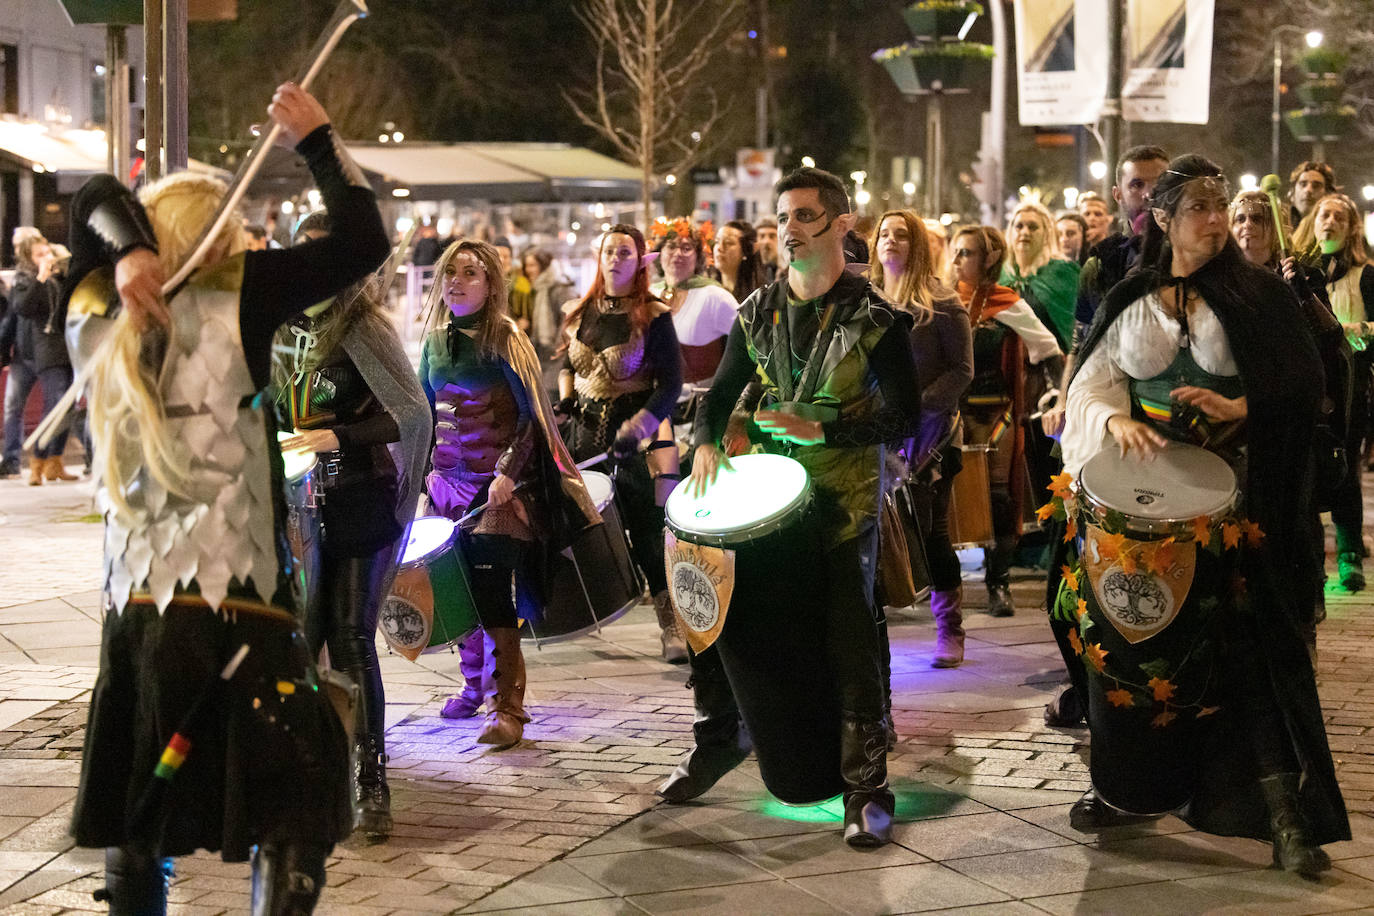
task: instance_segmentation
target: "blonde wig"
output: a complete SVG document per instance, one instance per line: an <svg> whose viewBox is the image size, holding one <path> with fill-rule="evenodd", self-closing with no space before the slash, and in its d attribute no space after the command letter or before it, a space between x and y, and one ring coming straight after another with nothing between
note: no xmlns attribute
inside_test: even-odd
<svg viewBox="0 0 1374 916"><path fill-rule="evenodd" d="M1054 219L1047 207L1035 200L1027 199L1021 201L1009 214L1006 226L1005 237L1008 242L1013 238L1013 227L1019 214L1028 212L1036 215L1043 224L1045 242L1041 250L1027 270L1021 275L1026 276L1032 275L1051 260L1060 257ZM1008 262L1013 271L1017 270L1014 254L1008 251Z"/></svg>
<svg viewBox="0 0 1374 916"><path fill-rule="evenodd" d="M190 488L189 467L192 456L186 453L185 446L168 433L160 381L168 352L163 328L140 332L127 309L121 309L105 341L93 355L88 417L95 446L97 474L104 483L113 510L120 515L132 514L124 493L142 468L170 493L187 498ZM147 186L139 195L158 241L159 258L165 274L171 277L190 253L202 230L211 220L226 190L220 181L183 171ZM241 220L231 214L202 266L210 266L243 249Z"/></svg>
<svg viewBox="0 0 1374 916"><path fill-rule="evenodd" d="M434 264L434 279L426 306L426 331L438 328L449 311L443 300L445 270L458 254L467 252L476 258L486 274L488 287L475 340L479 352L484 359L506 358L510 334L520 332L508 314L509 307L506 275L495 247L486 242L474 239L460 239L449 246Z"/></svg>

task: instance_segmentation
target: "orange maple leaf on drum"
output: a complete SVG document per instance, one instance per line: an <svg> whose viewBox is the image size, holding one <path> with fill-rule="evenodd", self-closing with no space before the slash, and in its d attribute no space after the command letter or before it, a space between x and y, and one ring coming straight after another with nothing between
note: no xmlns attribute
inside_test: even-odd
<svg viewBox="0 0 1374 916"><path fill-rule="evenodd" d="M1194 519L1192 523L1192 529L1195 540L1204 546L1210 541L1211 535L1210 531L1212 522L1209 516L1203 515Z"/></svg>
<svg viewBox="0 0 1374 916"><path fill-rule="evenodd" d="M1068 639L1076 655L1081 656L1084 650L1083 646L1076 629L1072 629L1068 631Z"/></svg>
<svg viewBox="0 0 1374 916"><path fill-rule="evenodd" d="M1212 715L1220 710L1220 706L1209 706L1201 709L1195 714L1195 718L1200 718Z"/></svg>
<svg viewBox="0 0 1374 916"><path fill-rule="evenodd" d="M1080 598L1077 603L1077 610L1076 608L1077 615L1080 620L1086 616L1088 612L1087 604L1086 600Z"/></svg>
<svg viewBox="0 0 1374 916"><path fill-rule="evenodd" d="M1052 502L1048 502L1036 510L1036 516L1039 521L1045 521L1051 518L1054 514L1056 510L1056 505Z"/></svg>
<svg viewBox="0 0 1374 916"><path fill-rule="evenodd" d="M1155 716L1152 720L1152 726L1159 728L1169 725L1178 715L1166 709Z"/></svg>
<svg viewBox="0 0 1374 916"><path fill-rule="evenodd" d="M1233 522L1228 522L1222 525L1222 537L1224 549L1231 549L1237 546L1239 542L1241 534L1241 529L1239 525Z"/></svg>
<svg viewBox="0 0 1374 916"><path fill-rule="evenodd" d="M1076 592L1079 590L1079 586L1076 571L1064 564L1061 568L1064 582L1071 591Z"/></svg>
<svg viewBox="0 0 1374 916"><path fill-rule="evenodd" d="M1071 496L1071 486L1073 482L1073 477L1067 472L1063 472L1052 477L1050 482L1046 488L1050 490L1054 496L1064 499L1069 499Z"/></svg>
<svg viewBox="0 0 1374 916"><path fill-rule="evenodd" d="M1247 546L1251 548L1258 548L1265 535L1257 523L1250 521L1245 521L1240 524L1245 537Z"/></svg>
<svg viewBox="0 0 1374 916"><path fill-rule="evenodd" d="M1175 686L1166 678L1152 677L1148 683L1153 692L1153 698L1157 701L1165 702L1169 700L1175 692Z"/></svg>
<svg viewBox="0 0 1374 916"><path fill-rule="evenodd" d="M1106 692L1106 696L1110 703L1115 706L1128 708L1134 706L1134 698L1130 691L1123 689L1116 689Z"/></svg>
<svg viewBox="0 0 1374 916"><path fill-rule="evenodd" d="M1120 556L1127 537L1122 533L1104 534L1099 536L1097 541L1098 551L1103 560L1112 560Z"/></svg>
<svg viewBox="0 0 1374 916"><path fill-rule="evenodd" d="M1127 575L1134 575L1138 570L1138 562L1136 556L1130 552L1125 552L1120 557L1120 565L1123 573Z"/></svg>
<svg viewBox="0 0 1374 916"><path fill-rule="evenodd" d="M1094 643L1087 645L1084 649L1084 653L1094 668L1100 673L1104 671L1105 665L1105 659L1109 652L1102 649L1100 644Z"/></svg>
<svg viewBox="0 0 1374 916"><path fill-rule="evenodd" d="M1075 519L1071 517L1067 519L1065 534L1062 542L1067 543L1074 539L1077 535L1077 524Z"/></svg>
<svg viewBox="0 0 1374 916"><path fill-rule="evenodd" d="M1165 576L1174 563L1175 539L1171 536L1156 544L1149 561L1149 569L1158 575Z"/></svg>

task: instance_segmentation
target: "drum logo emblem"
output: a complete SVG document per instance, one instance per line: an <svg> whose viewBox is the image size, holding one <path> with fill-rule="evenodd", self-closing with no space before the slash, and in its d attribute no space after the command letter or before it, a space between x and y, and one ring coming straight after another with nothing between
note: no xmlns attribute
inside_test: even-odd
<svg viewBox="0 0 1374 916"><path fill-rule="evenodd" d="M429 641L430 625L419 607L400 595L392 594L385 601L381 610L379 622L385 639L398 652L413 661L418 656Z"/></svg>
<svg viewBox="0 0 1374 916"><path fill-rule="evenodd" d="M1116 553L1106 554L1099 543L1104 534L1098 526L1089 525L1082 559L1098 608L1115 630L1130 643L1136 644L1161 633L1175 620L1188 595L1195 571L1196 550L1181 550L1164 568L1152 567L1138 559L1137 566L1129 572L1124 569ZM1148 544L1127 538L1116 549L1140 554Z"/></svg>
<svg viewBox="0 0 1374 916"><path fill-rule="evenodd" d="M686 639L695 651L700 652L712 645L723 627L733 587L735 551L701 545L679 539L670 531L665 531L665 564L671 602L676 615L683 625Z"/></svg>

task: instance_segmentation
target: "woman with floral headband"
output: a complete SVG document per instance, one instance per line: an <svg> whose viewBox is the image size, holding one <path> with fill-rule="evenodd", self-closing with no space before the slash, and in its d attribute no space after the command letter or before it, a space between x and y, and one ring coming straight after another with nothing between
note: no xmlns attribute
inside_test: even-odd
<svg viewBox="0 0 1374 916"><path fill-rule="evenodd" d="M713 242L713 227L709 221L693 227L687 218L671 220L660 219L651 224L648 234L664 277L649 288L668 305L682 354L683 381L688 384L705 383L712 377L724 353L725 340L736 317L737 302L722 286L705 275L705 252Z"/></svg>
<svg viewBox="0 0 1374 916"><path fill-rule="evenodd" d="M669 601L663 551L664 502L679 478L676 447L657 438L661 423L670 416L682 386L682 357L669 308L649 290L644 235L634 226L618 224L608 230L598 245L598 270L590 289L563 319L561 351L566 354L559 376L559 412L571 419L564 434L575 459L581 461L610 452L617 471L615 483L637 563L647 581L661 631L662 656L671 663L687 662L686 646ZM639 449L643 440L652 440L646 452Z"/></svg>
<svg viewBox="0 0 1374 916"><path fill-rule="evenodd" d="M1218 531L1208 516L1196 519L1191 536L1168 544L1105 531L1114 523L1083 515L1083 565L1065 575L1058 607L1078 617L1069 638L1086 669L1093 788L1071 808L1070 822L1078 830L1095 831L1122 822L1124 817L1176 811L1197 830L1271 841L1275 864L1311 878L1332 865L1320 845L1351 837L1327 742L1314 674L1302 636L1302 615L1310 606L1315 570L1311 561L1312 437L1322 393L1320 361L1290 288L1273 273L1248 263L1228 234L1226 183L1218 167L1199 155L1174 158L1154 189L1139 269L1110 292L1080 349L1080 361L1068 391L1062 445L1066 472L1076 479L1089 459L1108 449L1149 460L1173 440L1201 446L1232 465L1239 494L1238 517ZM1132 631L1130 594L1177 594L1177 613ZM1061 483L1059 496L1069 502L1073 492Z"/></svg>
<svg viewBox="0 0 1374 916"><path fill-rule="evenodd" d="M418 374L435 416L432 470L425 480L430 502L438 514L457 521L484 504L485 508L460 534L474 600L482 626L459 644L460 669L465 679L464 691L445 702L441 716L466 719L484 703L488 714L476 741L502 748L519 743L529 717L524 709L525 671L513 589L526 602L539 600L545 590L535 573L546 566L536 552L565 548L579 530L601 520L558 434L551 406L543 393L540 366L532 344L507 314L506 276L494 246L472 239L452 243L437 260L430 306L432 330L425 337Z"/></svg>

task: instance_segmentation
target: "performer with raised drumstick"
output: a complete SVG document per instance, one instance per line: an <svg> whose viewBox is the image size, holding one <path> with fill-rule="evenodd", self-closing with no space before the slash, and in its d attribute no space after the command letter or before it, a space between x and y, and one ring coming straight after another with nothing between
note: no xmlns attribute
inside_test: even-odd
<svg viewBox="0 0 1374 916"><path fill-rule="evenodd" d="M540 364L531 342L507 314L506 276L494 247L482 241L461 240L450 245L436 262L429 331L422 347L419 375L435 417L432 469L426 480L430 504L437 513L456 521L485 506L464 531L461 542L481 627L460 643L460 666L466 682L463 692L447 700L441 714L450 718L469 717L485 702L487 716L477 741L503 748L520 742L529 717L524 709L525 669L517 616L538 620L545 589L539 572L547 567L541 549L559 550L571 542L573 534L601 520L562 441L541 382ZM523 606L517 612L513 584Z"/></svg>
<svg viewBox="0 0 1374 916"><path fill-rule="evenodd" d="M280 457L260 393L269 381L271 336L282 321L373 271L388 254L387 237L370 187L339 144L318 101L290 82L280 86L267 112L307 162L339 230L327 238L288 250L244 251L238 217L227 220L207 259L168 303L161 300L162 283L185 259L220 204L223 185L192 173L175 174L145 189L140 201L109 175L90 180L74 200L68 339L78 362L95 361L89 410L105 521L105 619L100 672L93 695L72 829L79 846L107 848L107 886L100 894L120 914L165 913L170 857L205 849L219 852L226 861L253 860L253 910L262 913L309 913L324 885L326 855L351 827L345 729L322 691L290 607L290 561L284 549Z"/></svg>
<svg viewBox="0 0 1374 916"><path fill-rule="evenodd" d="M379 608L395 568L400 537L415 511L431 428L426 401L382 301L380 280L371 275L321 305L313 305L278 331L273 383L279 427L294 434L280 443L283 451L303 450L316 454L317 482L321 488L322 550L317 607L306 615L304 630L312 652L328 645L330 665L357 683L362 697L354 733L354 805L356 828L375 842L391 833L390 797L385 768L385 700L375 644ZM333 220L326 211L309 214L296 231L297 244L330 235Z"/></svg>
<svg viewBox="0 0 1374 916"><path fill-rule="evenodd" d="M922 398L909 339L910 318L894 311L864 278L845 272L844 238L855 222L843 184L835 175L804 167L783 178L777 186L779 235L791 262L787 281L758 290L743 303L697 427L692 482L697 493L707 491L728 463L719 445L738 397L751 378L762 378L767 404L791 403L755 413L756 424L771 440L771 449L788 452L810 473L815 501L806 525L816 532L824 551L811 568L788 573L815 577L815 604L795 611L823 618L823 650L835 677L841 714L840 765L844 788L845 840L853 846L878 846L890 841L894 798L887 784L885 700L879 609L875 606L873 584L877 542L877 514L884 470L884 445L917 434Z"/></svg>
<svg viewBox="0 0 1374 916"><path fill-rule="evenodd" d="M672 442L655 439L646 453L639 452L640 441L657 437L661 422L670 416L682 389L682 359L672 317L666 305L649 291L645 239L636 227L620 224L612 226L599 241L597 274L589 290L564 318L560 351L566 354L559 376L559 412L570 419L564 433L575 460L582 461L611 451L616 466L615 485L632 543L635 560L648 583L660 629L663 659L672 663L685 663L688 652L669 602L663 549L664 501L678 479L677 450Z"/></svg>
<svg viewBox="0 0 1374 916"><path fill-rule="evenodd" d="M1110 292L1080 350L1079 366L1068 391L1062 444L1066 472L1078 479L1077 493L1061 479L1055 489L1080 537L1079 567L1065 573L1058 608L1077 622L1069 637L1087 673L1087 717L1092 739L1093 789L1072 807L1071 824L1089 832L1120 822L1124 815L1176 811L1198 830L1272 841L1275 864L1310 877L1331 866L1321 845L1351 837L1302 631L1316 573L1311 557L1312 440L1322 392L1320 360L1292 292L1278 276L1246 261L1227 233L1227 186L1219 168L1199 155L1174 158L1154 189L1139 270ZM1212 513L1186 507L1211 490L1230 508ZM1172 468L1215 468L1228 480L1214 488L1205 474ZM1125 487L1132 492L1114 500L1101 494ZM1164 514L1155 509L1177 498L1181 505Z"/></svg>

